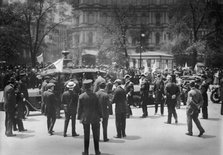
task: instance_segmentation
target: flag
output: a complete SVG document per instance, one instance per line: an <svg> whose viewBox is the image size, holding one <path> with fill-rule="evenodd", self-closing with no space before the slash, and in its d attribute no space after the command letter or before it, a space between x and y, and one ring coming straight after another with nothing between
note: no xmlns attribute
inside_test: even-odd
<svg viewBox="0 0 223 155"><path fill-rule="evenodd" d="M53 64L59 72L62 72L63 70L63 58L59 59L55 62Z"/></svg>
<svg viewBox="0 0 223 155"><path fill-rule="evenodd" d="M148 68L147 64L145 64L144 69L144 74L148 73L149 72L149 68Z"/></svg>
<svg viewBox="0 0 223 155"><path fill-rule="evenodd" d="M155 72L157 67L156 66L156 61L155 61L152 67L152 73L154 73Z"/></svg>
<svg viewBox="0 0 223 155"><path fill-rule="evenodd" d="M197 63L194 68L194 71L197 72L198 72L198 68Z"/></svg>
<svg viewBox="0 0 223 155"><path fill-rule="evenodd" d="M187 63L186 61L185 66L185 67L183 68L188 69Z"/></svg>
<svg viewBox="0 0 223 155"><path fill-rule="evenodd" d="M168 70L168 66L167 63L164 70Z"/></svg>
<svg viewBox="0 0 223 155"><path fill-rule="evenodd" d="M38 56L37 57L37 61L39 64L43 63L43 53L42 53Z"/></svg>

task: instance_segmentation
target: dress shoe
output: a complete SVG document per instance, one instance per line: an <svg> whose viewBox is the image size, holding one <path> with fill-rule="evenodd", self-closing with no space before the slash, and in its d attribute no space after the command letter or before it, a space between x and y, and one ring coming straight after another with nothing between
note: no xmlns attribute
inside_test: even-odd
<svg viewBox="0 0 223 155"><path fill-rule="evenodd" d="M123 137L126 137L126 134L124 134Z"/></svg>
<svg viewBox="0 0 223 155"><path fill-rule="evenodd" d="M121 136L114 136L114 138L121 138Z"/></svg>
<svg viewBox="0 0 223 155"><path fill-rule="evenodd" d="M16 134L6 134L7 137L12 137L16 136Z"/></svg>
<svg viewBox="0 0 223 155"><path fill-rule="evenodd" d="M178 124L178 120L175 120L175 124Z"/></svg>
<svg viewBox="0 0 223 155"><path fill-rule="evenodd" d="M143 115L139 118L146 118L148 116L145 115Z"/></svg>
<svg viewBox="0 0 223 155"><path fill-rule="evenodd" d="M76 133L71 135L73 136L71 137L75 137L80 135Z"/></svg>
<svg viewBox="0 0 223 155"><path fill-rule="evenodd" d="M166 124L172 124L169 122L163 122Z"/></svg>
<svg viewBox="0 0 223 155"><path fill-rule="evenodd" d="M22 129L24 130L19 130L19 132L24 132L29 130L26 129Z"/></svg>
<svg viewBox="0 0 223 155"><path fill-rule="evenodd" d="M193 136L193 134L191 133L184 133L189 136Z"/></svg>
<svg viewBox="0 0 223 155"><path fill-rule="evenodd" d="M108 137L107 139L104 139L104 142L108 142L109 141Z"/></svg>
<svg viewBox="0 0 223 155"><path fill-rule="evenodd" d="M199 137L201 137L205 131L201 131L198 136Z"/></svg>
<svg viewBox="0 0 223 155"><path fill-rule="evenodd" d="M18 129L16 128L14 128L13 131L18 131Z"/></svg>
<svg viewBox="0 0 223 155"><path fill-rule="evenodd" d="M87 152L82 152L82 155L89 155L89 153Z"/></svg>
<svg viewBox="0 0 223 155"><path fill-rule="evenodd" d="M52 133L54 132L50 131L48 132L50 136L54 134Z"/></svg>
<svg viewBox="0 0 223 155"><path fill-rule="evenodd" d="M67 137L67 134L62 135L65 137Z"/></svg>
<svg viewBox="0 0 223 155"><path fill-rule="evenodd" d="M96 154L97 155L101 155L101 152L100 151L96 151L95 155Z"/></svg>

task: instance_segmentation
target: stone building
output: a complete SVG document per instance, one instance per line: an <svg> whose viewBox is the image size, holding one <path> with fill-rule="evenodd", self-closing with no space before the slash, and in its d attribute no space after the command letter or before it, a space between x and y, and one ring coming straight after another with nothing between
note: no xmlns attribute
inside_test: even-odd
<svg viewBox="0 0 223 155"><path fill-rule="evenodd" d="M78 56L83 59L79 61L79 64L86 63L86 58L91 59L91 62L96 63L99 50L98 44L100 39L103 39L99 28L98 23L107 21L107 18L113 18L110 16L111 9L115 6L125 6L127 7L131 5L135 8L134 16L135 14L135 19L129 26L127 34L127 50L130 57L130 61L131 62L137 61L144 65L143 61L144 62L148 62L148 66L152 65L151 63L155 62L156 58L149 55L141 54L145 56L139 58L137 57L131 57L133 55L137 53L137 49L141 44L141 40L138 39L142 32L142 26L143 24L145 35L145 39L143 43L144 48L144 52L152 51L154 55L160 48L161 44L164 44L170 40L169 35L167 32L167 27L169 22L168 11L169 6L173 4L175 0L78 0L76 4L75 12L79 15L75 17L74 24L72 31L72 45L70 50L74 57ZM172 68L172 62L173 58L171 58L167 64L169 65L168 67ZM133 67L133 63L130 62L130 67ZM161 62L165 62L166 64L166 60L162 60ZM139 65L134 65L135 67L139 67ZM152 61L147 61L148 58ZM139 50L138 53L143 51ZM160 65L161 67L166 65ZM161 57L164 59L166 57Z"/></svg>

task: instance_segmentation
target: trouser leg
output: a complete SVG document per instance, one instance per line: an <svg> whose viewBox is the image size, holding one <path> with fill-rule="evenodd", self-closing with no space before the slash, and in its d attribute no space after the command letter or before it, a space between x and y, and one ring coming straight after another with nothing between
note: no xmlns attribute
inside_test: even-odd
<svg viewBox="0 0 223 155"><path fill-rule="evenodd" d="M172 110L170 106L168 104L168 116L167 123L171 123L172 114Z"/></svg>
<svg viewBox="0 0 223 155"><path fill-rule="evenodd" d="M19 131L23 131L24 129L24 128L23 124L22 119L18 118L17 120L18 128Z"/></svg>
<svg viewBox="0 0 223 155"><path fill-rule="evenodd" d="M87 153L88 153L90 138L90 124L83 124L84 132L84 152Z"/></svg>
<svg viewBox="0 0 223 155"><path fill-rule="evenodd" d="M190 114L189 112L188 114L188 109L186 113L187 117L187 121L188 133L192 134L193 133L192 130L192 118Z"/></svg>
<svg viewBox="0 0 223 155"><path fill-rule="evenodd" d="M121 114L116 114L116 124L117 136L120 137L121 137Z"/></svg>
<svg viewBox="0 0 223 155"><path fill-rule="evenodd" d="M207 106L203 106L202 109L202 115L204 119L208 119L208 107Z"/></svg>
<svg viewBox="0 0 223 155"><path fill-rule="evenodd" d="M93 137L94 141L94 146L96 154L98 151L99 153L99 137L100 127L100 123L99 122L97 123L93 123L92 126Z"/></svg>
<svg viewBox="0 0 223 155"><path fill-rule="evenodd" d="M103 139L106 140L107 138L107 130L108 122L108 118L103 118L102 122L103 132Z"/></svg>
<svg viewBox="0 0 223 155"><path fill-rule="evenodd" d="M176 122L178 121L178 119L175 107L172 107L172 112Z"/></svg>
<svg viewBox="0 0 223 155"><path fill-rule="evenodd" d="M76 114L72 114L71 118L72 116L72 135L78 134L76 132Z"/></svg>
<svg viewBox="0 0 223 155"><path fill-rule="evenodd" d="M147 106L146 101L145 103L143 100L142 105L143 116L148 116Z"/></svg>
<svg viewBox="0 0 223 155"><path fill-rule="evenodd" d="M121 134L123 137L126 136L125 130L126 126L126 118L124 114L121 114L121 128L120 126L121 130Z"/></svg>
<svg viewBox="0 0 223 155"><path fill-rule="evenodd" d="M164 101L161 101L160 106L161 115L165 114L164 113Z"/></svg>
<svg viewBox="0 0 223 155"><path fill-rule="evenodd" d="M69 124L70 116L67 111L66 113L65 111L65 116L64 129L64 135L66 135L68 126Z"/></svg>
<svg viewBox="0 0 223 155"><path fill-rule="evenodd" d="M156 100L155 103L155 113L157 113L158 109L158 104L159 104Z"/></svg>
<svg viewBox="0 0 223 155"><path fill-rule="evenodd" d="M51 118L48 114L47 117L47 129L49 133L49 131L51 122Z"/></svg>
<svg viewBox="0 0 223 155"><path fill-rule="evenodd" d="M192 117L192 118L200 132L203 132L204 130L200 123L199 119L198 118L198 114L196 114L196 115Z"/></svg>
<svg viewBox="0 0 223 155"><path fill-rule="evenodd" d="M14 134L12 132L13 124L14 118L13 120L14 115L12 114L8 114L10 113L6 112L6 120L5 124L6 126L6 130L5 134L8 135Z"/></svg>

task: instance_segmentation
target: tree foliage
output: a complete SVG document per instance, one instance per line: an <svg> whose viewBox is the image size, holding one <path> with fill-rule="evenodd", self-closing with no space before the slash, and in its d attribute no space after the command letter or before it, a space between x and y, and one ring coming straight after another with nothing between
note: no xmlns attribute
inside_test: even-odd
<svg viewBox="0 0 223 155"><path fill-rule="evenodd" d="M104 34L104 39L109 39L110 41L110 46L107 46L109 47L103 50L111 53L107 55L109 55L113 54L114 60L112 60L122 66L125 66L127 69L129 65L128 63L128 59L129 57L127 51L127 43L128 45L127 34L129 29L134 19L135 15L134 16L135 8L131 5L113 5L110 11L108 12L104 12L104 17L103 23L99 23L100 27Z"/></svg>

